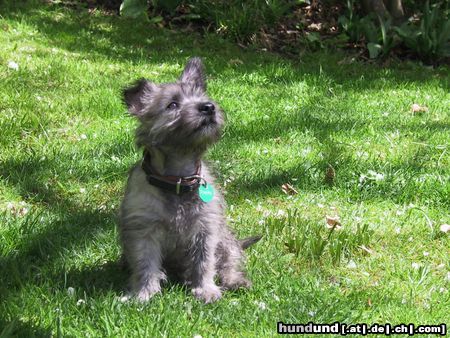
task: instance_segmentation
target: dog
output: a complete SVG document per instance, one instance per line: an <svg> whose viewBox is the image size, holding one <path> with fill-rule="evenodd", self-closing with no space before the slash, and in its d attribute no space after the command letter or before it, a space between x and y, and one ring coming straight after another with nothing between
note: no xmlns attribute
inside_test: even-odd
<svg viewBox="0 0 450 338"><path fill-rule="evenodd" d="M161 291L161 283L169 278L180 281L189 287L195 297L207 303L220 299L223 290L233 290L250 287L251 283L242 268L244 257L243 250L259 240L261 236L255 236L239 241L229 229L224 215L225 203L222 195L215 185L214 177L202 157L209 146L218 141L224 126L224 116L219 106L207 96L204 69L201 58L192 58L187 63L179 79L175 83L156 84L145 79L138 80L133 86L124 90L123 97L129 113L138 119L139 125L136 131L136 145L144 149L143 159L130 170L125 195L120 207L119 224L120 240L125 261L131 272L130 284L131 295L144 302ZM220 287L214 282L217 274Z"/></svg>

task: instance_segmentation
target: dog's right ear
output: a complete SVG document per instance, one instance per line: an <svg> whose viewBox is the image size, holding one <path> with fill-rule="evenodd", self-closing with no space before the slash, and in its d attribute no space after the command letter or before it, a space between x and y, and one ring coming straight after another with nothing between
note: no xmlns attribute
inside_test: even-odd
<svg viewBox="0 0 450 338"><path fill-rule="evenodd" d="M194 57L189 60L184 69L180 77L180 81L185 83L189 83L200 89L204 92L206 91L206 81L203 63L199 57Z"/></svg>
<svg viewBox="0 0 450 338"><path fill-rule="evenodd" d="M136 82L134 86L123 90L123 99L127 107L130 114L137 116L142 116L145 112L145 103L148 103L150 101L152 92L155 90L155 85L145 79L141 79Z"/></svg>

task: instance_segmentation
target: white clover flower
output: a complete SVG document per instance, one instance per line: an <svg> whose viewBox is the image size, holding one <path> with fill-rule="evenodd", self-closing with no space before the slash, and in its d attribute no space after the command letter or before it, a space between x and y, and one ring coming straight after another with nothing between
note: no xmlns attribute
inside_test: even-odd
<svg viewBox="0 0 450 338"><path fill-rule="evenodd" d="M376 181L379 181L384 180L384 175L380 173L376 172L372 170L370 170L369 169L368 174L372 177L370 178Z"/></svg>
<svg viewBox="0 0 450 338"><path fill-rule="evenodd" d="M353 269L357 268L357 264L352 260L350 260L347 265L347 268L352 269Z"/></svg>
<svg viewBox="0 0 450 338"><path fill-rule="evenodd" d="M287 215L285 211L281 209L279 209L276 214L276 217L285 217Z"/></svg>
<svg viewBox="0 0 450 338"><path fill-rule="evenodd" d="M262 302L255 301L255 303L258 307L258 308L262 310L266 310L267 306L266 307L266 303L265 303L261 301Z"/></svg>
<svg viewBox="0 0 450 338"><path fill-rule="evenodd" d="M15 62L14 61L10 61L8 64L8 68L13 69L13 70L18 71L19 69L19 65Z"/></svg>
<svg viewBox="0 0 450 338"><path fill-rule="evenodd" d="M264 210L263 213L263 217L266 218L270 216L271 216L272 212L271 214L271 211L267 210Z"/></svg>
<svg viewBox="0 0 450 338"><path fill-rule="evenodd" d="M125 303L129 301L130 297L128 296L123 296L119 298L119 301L123 303Z"/></svg>
<svg viewBox="0 0 450 338"><path fill-rule="evenodd" d="M442 224L440 227L440 231L445 232L443 233L447 233L450 232L450 225L448 224Z"/></svg>

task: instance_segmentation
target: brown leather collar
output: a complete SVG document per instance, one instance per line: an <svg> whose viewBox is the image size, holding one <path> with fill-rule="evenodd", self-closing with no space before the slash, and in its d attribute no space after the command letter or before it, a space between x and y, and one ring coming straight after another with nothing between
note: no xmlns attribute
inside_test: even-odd
<svg viewBox="0 0 450 338"><path fill-rule="evenodd" d="M191 192L197 190L201 183L202 179L200 175L201 169L201 164L199 161L196 167L196 171L193 175L187 176L159 175L154 169L151 164L151 158L150 153L146 150L144 150L142 165L141 166L145 173L148 183L152 185L167 191L174 193L178 195L184 193Z"/></svg>

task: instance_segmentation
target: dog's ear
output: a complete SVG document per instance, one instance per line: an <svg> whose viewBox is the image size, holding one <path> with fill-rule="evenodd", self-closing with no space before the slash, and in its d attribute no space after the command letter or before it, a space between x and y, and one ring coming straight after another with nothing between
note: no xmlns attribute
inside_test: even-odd
<svg viewBox="0 0 450 338"><path fill-rule="evenodd" d="M180 78L180 82L189 83L202 90L206 92L206 80L204 72L204 67L202 62L199 57L195 57L190 59L186 65Z"/></svg>
<svg viewBox="0 0 450 338"><path fill-rule="evenodd" d="M133 86L123 90L123 99L131 115L140 116L145 113L145 103L150 101L151 94L155 89L155 85L147 80L145 79L139 79Z"/></svg>

